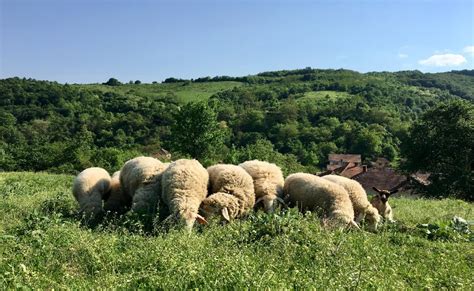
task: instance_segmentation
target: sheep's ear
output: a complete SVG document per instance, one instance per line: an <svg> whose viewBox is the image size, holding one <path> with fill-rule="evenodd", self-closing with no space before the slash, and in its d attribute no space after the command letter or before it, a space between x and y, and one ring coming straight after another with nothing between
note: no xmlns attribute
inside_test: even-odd
<svg viewBox="0 0 474 291"><path fill-rule="evenodd" d="M382 191L378 189L379 188L373 187L372 188L372 189L379 193Z"/></svg>
<svg viewBox="0 0 474 291"><path fill-rule="evenodd" d="M208 223L206 219L202 216L198 214L197 213L196 218L197 222L202 225L207 225Z"/></svg>
<svg viewBox="0 0 474 291"><path fill-rule="evenodd" d="M222 215L224 219L228 222L230 222L230 217L228 211L228 210L226 207L222 209L221 212Z"/></svg>

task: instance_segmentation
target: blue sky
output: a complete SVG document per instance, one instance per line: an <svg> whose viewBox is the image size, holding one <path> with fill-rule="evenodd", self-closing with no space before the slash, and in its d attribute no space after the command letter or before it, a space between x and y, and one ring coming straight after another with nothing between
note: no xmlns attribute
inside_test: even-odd
<svg viewBox="0 0 474 291"><path fill-rule="evenodd" d="M146 82L161 81L168 77L189 78L220 75L241 76L272 70L303 68L309 66L316 68L345 68L360 71L392 71L417 69L426 72L436 72L457 69L474 69L474 0L421 1L413 0L385 1L366 0L342 1L271 1L267 0L241 1L176 0L172 1L118 0L1 0L0 53L0 78L15 76L72 83L86 83L103 82L112 76L124 82L137 79Z"/></svg>

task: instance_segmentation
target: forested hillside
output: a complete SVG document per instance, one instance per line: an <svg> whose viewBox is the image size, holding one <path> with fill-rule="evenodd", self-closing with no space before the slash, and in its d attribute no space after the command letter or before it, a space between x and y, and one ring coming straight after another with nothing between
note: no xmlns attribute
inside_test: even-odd
<svg viewBox="0 0 474 291"><path fill-rule="evenodd" d="M434 74L424 74L418 71L360 73L347 70L320 70L307 68L301 70L266 72L254 76L201 78L194 80L167 79L164 83L142 84L138 81L127 84L116 82L100 84L74 85L28 79L13 78L0 80L0 169L8 171L29 170L74 173L92 165L104 167L110 171L118 169L128 158L141 154L155 154L162 148L169 150L177 157L191 154L183 149L183 142L176 137L176 120L188 120L198 123L215 121L218 127L194 128L209 131L208 145L199 158L206 163L221 161L236 162L251 158L259 158L277 162L286 172L299 170L316 171L325 165L328 153L361 153L366 160L380 155L396 162L400 157L400 146L406 138L408 128L419 115L441 101L452 99L464 99L474 102L474 71L458 71ZM192 114L185 110L196 101L205 102ZM188 143L192 144L197 141L189 138ZM189 116L180 116L184 111Z"/></svg>

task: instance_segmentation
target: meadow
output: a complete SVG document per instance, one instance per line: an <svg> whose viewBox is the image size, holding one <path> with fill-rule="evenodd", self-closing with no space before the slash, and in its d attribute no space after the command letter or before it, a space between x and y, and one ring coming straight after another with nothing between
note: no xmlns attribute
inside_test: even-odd
<svg viewBox="0 0 474 291"><path fill-rule="evenodd" d="M473 290L474 240L471 229L454 224L451 219L456 215L472 221L474 217L474 205L460 200L450 199L436 200L401 198L394 198L390 202L394 210L396 223L383 225L377 234L364 231L332 231L321 228L318 219L311 213L301 214L293 209L270 215L259 212L246 219L222 226L214 220L207 226L199 226L190 234L174 229L165 230L159 226L149 230L136 218L129 216L110 218L95 226L87 226L76 216L77 206L71 194L73 176L23 172L0 172L0 284L3 288L73 289L112 288L200 288L204 289L227 288L261 288L376 289L437 289L441 288Z"/></svg>
<svg viewBox="0 0 474 291"><path fill-rule="evenodd" d="M135 95L141 97L146 97L150 98L157 97L165 97L173 99L181 103L204 101L216 93L242 86L244 83L232 81L224 81L220 82L211 82L193 83L189 82L171 83L141 84L124 84L120 86L110 86L99 84L75 85L75 86L94 90L98 90L104 93L108 92L112 92L124 95L131 96Z"/></svg>

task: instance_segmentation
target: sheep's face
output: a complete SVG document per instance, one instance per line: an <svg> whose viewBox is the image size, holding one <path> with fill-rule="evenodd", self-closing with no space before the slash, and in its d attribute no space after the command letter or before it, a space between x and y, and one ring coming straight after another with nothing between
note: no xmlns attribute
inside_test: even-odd
<svg viewBox="0 0 474 291"><path fill-rule="evenodd" d="M264 210L266 213L270 213L274 212L278 205L278 203L281 203L282 206L287 207L286 202L285 204L284 200L277 196L267 195L266 196L260 197L255 203L256 207L258 205L256 204L262 203L264 208Z"/></svg>
<svg viewBox="0 0 474 291"><path fill-rule="evenodd" d="M268 213L272 213L275 209L277 205L276 198L276 197L268 195L261 197L255 202L255 206L257 206L261 203L263 206L265 212Z"/></svg>
<svg viewBox="0 0 474 291"><path fill-rule="evenodd" d="M200 207L200 210L204 217L208 218L211 217L216 216L220 216L227 221L230 221L229 213L227 208L222 206L219 202L214 199L211 199L214 197L209 197L211 198L206 198L202 203Z"/></svg>
<svg viewBox="0 0 474 291"><path fill-rule="evenodd" d="M390 196L391 195L399 191L397 190L381 190L375 187L372 188L377 192L377 195L381 201L382 201L385 205L388 200Z"/></svg>
<svg viewBox="0 0 474 291"><path fill-rule="evenodd" d="M370 231L376 231L378 227L379 222L380 224L381 217L378 212L376 208L370 208L366 213L365 220L367 221L368 227Z"/></svg>

